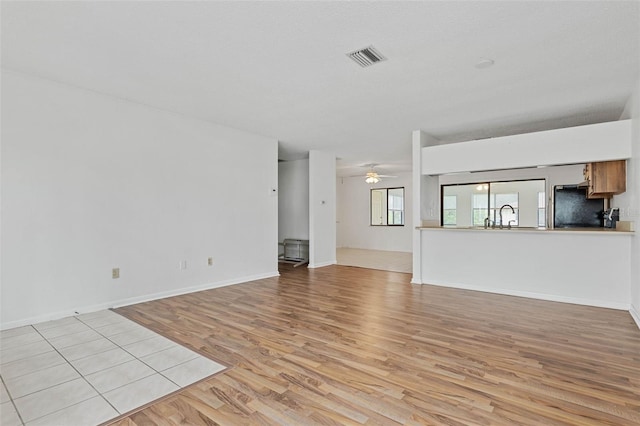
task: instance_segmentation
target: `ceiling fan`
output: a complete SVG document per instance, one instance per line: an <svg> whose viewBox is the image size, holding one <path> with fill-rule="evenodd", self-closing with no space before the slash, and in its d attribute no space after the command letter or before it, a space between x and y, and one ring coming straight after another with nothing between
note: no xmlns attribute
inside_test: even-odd
<svg viewBox="0 0 640 426"><path fill-rule="evenodd" d="M375 171L375 167L379 164L373 163L369 164L366 164L362 167L366 167L370 170L365 174L365 182L369 184L374 184L380 182L382 178L394 178L398 176L379 174Z"/></svg>

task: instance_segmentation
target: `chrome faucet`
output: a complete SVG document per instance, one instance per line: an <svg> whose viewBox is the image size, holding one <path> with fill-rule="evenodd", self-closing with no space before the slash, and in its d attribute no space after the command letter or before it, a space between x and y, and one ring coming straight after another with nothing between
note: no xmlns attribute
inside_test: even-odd
<svg viewBox="0 0 640 426"><path fill-rule="evenodd" d="M500 229L503 229L503 216L502 211L505 207L509 207L514 215L515 213L515 211L513 207L509 204L504 204L504 205L500 207L499 213L500 221ZM511 229L511 221L509 221L508 225L508 229Z"/></svg>

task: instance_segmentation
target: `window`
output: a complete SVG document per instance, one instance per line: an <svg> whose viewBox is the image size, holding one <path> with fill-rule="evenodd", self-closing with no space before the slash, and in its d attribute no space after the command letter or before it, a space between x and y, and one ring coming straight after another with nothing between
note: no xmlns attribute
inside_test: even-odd
<svg viewBox="0 0 640 426"><path fill-rule="evenodd" d="M443 220L442 225L449 226L456 225L457 221L456 219L457 215L456 207L457 201L457 195L447 195L443 197Z"/></svg>
<svg viewBox="0 0 640 426"><path fill-rule="evenodd" d="M493 223L500 224L500 208L505 205L513 207L513 213L510 208L503 209L502 218L504 224L508 224L511 220L513 225L517 225L517 217L518 193L510 194L495 194L486 192L481 194L473 194L473 226L483 226L486 218L489 218Z"/></svg>
<svg viewBox="0 0 640 426"><path fill-rule="evenodd" d="M472 183L443 185L441 195L441 222L443 226L469 226L480 227L484 226L486 221L499 226L502 212L502 226L544 227L546 223L545 184L545 179L534 180Z"/></svg>
<svg viewBox="0 0 640 426"><path fill-rule="evenodd" d="M489 215L489 204L488 193L484 192L486 193L474 194L472 195L473 199L472 216L472 222L473 226L483 226L485 220Z"/></svg>
<svg viewBox="0 0 640 426"><path fill-rule="evenodd" d="M499 225L501 223L506 226L510 223L514 226L518 226L518 207L519 193L502 193L500 194L490 194L491 206L491 210L490 217L493 222ZM500 211L502 207L502 214Z"/></svg>
<svg viewBox="0 0 640 426"><path fill-rule="evenodd" d="M543 192L539 192L538 195L538 226L541 227L545 227L546 225L546 200L545 193Z"/></svg>
<svg viewBox="0 0 640 426"><path fill-rule="evenodd" d="M400 226L404 225L404 188L385 188L381 189L371 189L371 194L370 223L374 226Z"/></svg>

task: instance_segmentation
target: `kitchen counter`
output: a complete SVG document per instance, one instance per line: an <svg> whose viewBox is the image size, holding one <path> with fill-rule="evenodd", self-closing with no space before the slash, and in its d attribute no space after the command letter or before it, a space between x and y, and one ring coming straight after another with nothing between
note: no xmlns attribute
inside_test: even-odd
<svg viewBox="0 0 640 426"><path fill-rule="evenodd" d="M505 228L501 229L497 228L471 227L439 226L426 226L422 227L416 227L416 229L423 230L452 231L460 231L467 232L469 231L510 233L571 233L602 235L635 235L635 231L626 231L608 228L554 228L532 227L512 227L511 229Z"/></svg>
<svg viewBox="0 0 640 426"><path fill-rule="evenodd" d="M451 227L419 227L415 235L421 248L419 257L414 260L414 274L412 282L453 287L518 296L620 309L628 309L630 289L630 270L631 266L630 247L635 233L602 228L564 228L560 229L530 228L495 229Z"/></svg>

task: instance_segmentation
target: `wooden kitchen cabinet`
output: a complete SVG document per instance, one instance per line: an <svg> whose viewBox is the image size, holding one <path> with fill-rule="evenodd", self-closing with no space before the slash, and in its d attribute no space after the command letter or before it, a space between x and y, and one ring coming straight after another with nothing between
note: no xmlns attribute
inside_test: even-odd
<svg viewBox="0 0 640 426"><path fill-rule="evenodd" d="M626 160L618 160L614 161L587 163L583 171L584 177L588 184L587 198L610 198L614 195L622 193L626 191Z"/></svg>

